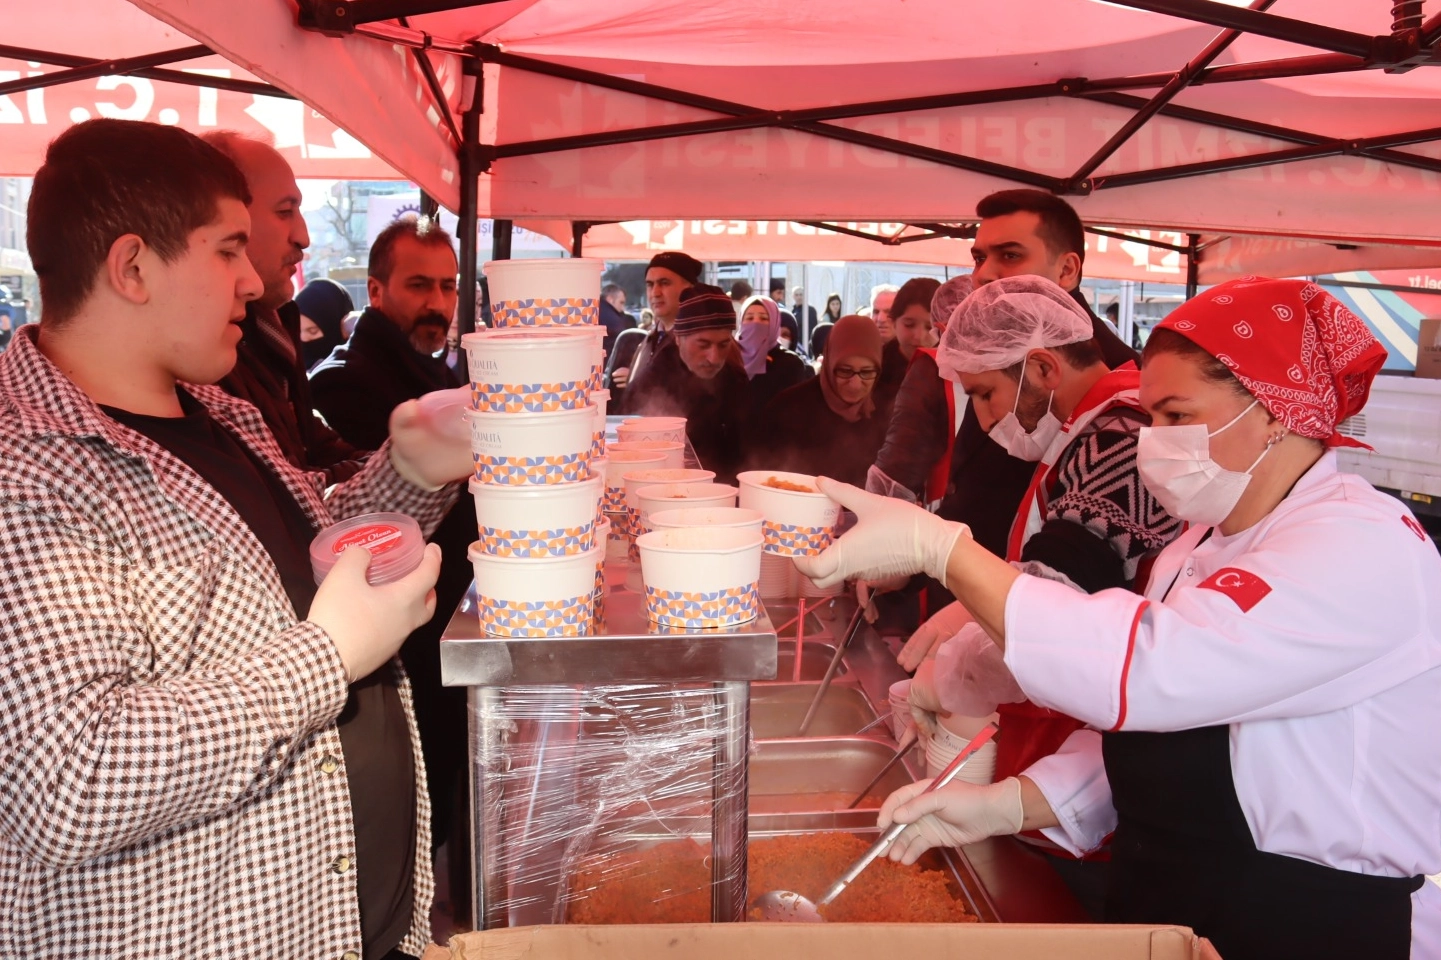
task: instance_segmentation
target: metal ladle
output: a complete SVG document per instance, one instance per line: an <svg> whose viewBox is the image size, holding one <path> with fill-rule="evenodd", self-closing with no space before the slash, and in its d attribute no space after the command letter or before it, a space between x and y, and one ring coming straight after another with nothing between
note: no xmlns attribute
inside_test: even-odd
<svg viewBox="0 0 1441 960"><path fill-rule="evenodd" d="M893 823L867 852L861 857L814 903L800 894L792 891L770 891L756 898L751 905L751 912L759 912L758 920L770 922L826 922L818 910L834 901L879 855L884 852L905 829L907 824ZM999 728L993 723L988 725L969 742L919 796L932 792L949 784L974 754L995 736Z"/></svg>

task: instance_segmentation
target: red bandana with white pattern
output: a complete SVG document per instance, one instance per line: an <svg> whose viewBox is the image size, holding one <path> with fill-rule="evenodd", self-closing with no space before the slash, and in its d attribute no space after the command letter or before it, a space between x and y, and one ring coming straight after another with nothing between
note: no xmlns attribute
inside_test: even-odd
<svg viewBox="0 0 1441 960"><path fill-rule="evenodd" d="M1327 446L1365 446L1336 432L1337 424L1364 408L1372 382L1388 353L1362 320L1320 286L1307 281L1245 277L1218 285L1177 308L1156 328L1172 330L1200 346L1231 370L1253 396L1294 434L1324 441Z"/></svg>

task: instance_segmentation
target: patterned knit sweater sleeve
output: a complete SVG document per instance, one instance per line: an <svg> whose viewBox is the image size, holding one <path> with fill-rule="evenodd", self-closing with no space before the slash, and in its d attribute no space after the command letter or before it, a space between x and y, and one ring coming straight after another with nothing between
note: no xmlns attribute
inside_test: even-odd
<svg viewBox="0 0 1441 960"><path fill-rule="evenodd" d="M1088 592L1114 587L1131 587L1142 560L1155 555L1181 532L1183 523L1168 515L1141 481L1135 462L1139 430L1149 422L1142 414L1125 408L1102 414L1065 451L1055 469L1055 480L1047 494L1047 522L1024 546L1021 560L1042 563L1068 578Z"/></svg>

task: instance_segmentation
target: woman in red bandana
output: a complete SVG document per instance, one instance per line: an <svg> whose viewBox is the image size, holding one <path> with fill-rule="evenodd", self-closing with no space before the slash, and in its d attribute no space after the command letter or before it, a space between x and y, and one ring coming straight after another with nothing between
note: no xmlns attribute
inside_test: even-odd
<svg viewBox="0 0 1441 960"><path fill-rule="evenodd" d="M911 824L892 847L891 857L913 861L925 848L1035 828L1079 854L1114 833L1106 918L1112 922L1185 924L1211 939L1226 960L1288 957L1397 959L1441 957L1441 892L1424 877L1441 869L1441 556L1404 505L1339 470L1331 447L1349 444L1336 425L1362 408L1386 353L1361 320L1313 283L1247 278L1216 287L1173 312L1147 342L1140 395L1154 422L1139 438L1138 472L1162 507L1192 527L1160 555L1143 595L1115 589L1088 596L1057 583L1026 576L974 544L963 529L904 504L826 483L827 491L862 518L856 528L802 570L825 584L843 577L877 578L923 569L944 580L1003 652L1005 666L1030 700L1082 719L1104 733L1098 755L1070 755L1064 768L984 786L959 783L921 797L921 784L896 792L880 819Z"/></svg>

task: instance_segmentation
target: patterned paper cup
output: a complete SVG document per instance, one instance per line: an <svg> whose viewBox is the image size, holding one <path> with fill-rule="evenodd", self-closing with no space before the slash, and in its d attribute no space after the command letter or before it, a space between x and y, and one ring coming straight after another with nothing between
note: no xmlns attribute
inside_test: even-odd
<svg viewBox="0 0 1441 960"><path fill-rule="evenodd" d="M601 260L574 258L551 259L498 260L486 263L483 268L488 284L493 318L497 327L562 325L567 326L598 323L598 303L604 264Z"/></svg>
<svg viewBox="0 0 1441 960"><path fill-rule="evenodd" d="M766 519L763 530L767 553L789 556L813 555L820 552L831 543L840 508L837 503L817 490L815 476L777 471L748 471L738 475L740 506L761 511ZM775 484L785 484L797 489L786 489Z"/></svg>
<svg viewBox="0 0 1441 960"><path fill-rule="evenodd" d="M643 486L637 491L638 511L636 536L649 532L654 528L650 518L654 513L683 506L710 507L734 507L738 493L737 487L711 482L694 482Z"/></svg>
<svg viewBox="0 0 1441 960"><path fill-rule="evenodd" d="M491 555L505 557L541 557L570 555L589 551L596 545L595 534L602 483L599 478L564 484L510 485L484 484L473 478L469 486L474 498L481 549Z"/></svg>
<svg viewBox="0 0 1441 960"><path fill-rule="evenodd" d="M764 516L758 511L733 507L699 507L685 506L680 508L665 509L649 514L649 524L655 529L663 529L697 527L738 528L761 533Z"/></svg>
<svg viewBox="0 0 1441 960"><path fill-rule="evenodd" d="M482 629L489 635L507 637L570 637L586 635L590 632L593 610L597 556L596 550L560 557L534 558L498 557L485 552L478 542L467 551L475 574L478 614Z"/></svg>
<svg viewBox="0 0 1441 960"><path fill-rule="evenodd" d="M625 515L626 503L623 477L626 473L665 468L669 466L660 454L647 451L618 451L613 445L607 449L607 455L604 459L606 486L603 496L602 509L604 513ZM622 535L626 532L623 523L616 532Z"/></svg>
<svg viewBox="0 0 1441 960"><path fill-rule="evenodd" d="M633 466L622 474L625 493L626 523L626 537L633 544L638 529L640 504L637 492L644 486L662 484L685 483L703 483L715 481L715 472L692 468L670 469L637 468ZM632 560L637 558L632 554Z"/></svg>
<svg viewBox="0 0 1441 960"><path fill-rule="evenodd" d="M549 333L543 330L502 329L474 332L461 338L467 357L473 408L482 411L514 413L535 413L574 409L587 405L593 374L593 347L588 338Z"/></svg>
<svg viewBox="0 0 1441 960"><path fill-rule="evenodd" d="M684 468L685 464L684 454L685 446L683 442L652 440L641 440L623 441L619 441L607 445L607 452L619 451L641 453L663 454L664 458L663 467L674 469Z"/></svg>
<svg viewBox="0 0 1441 960"><path fill-rule="evenodd" d="M747 622L759 616L760 604L758 585L762 538L753 531L733 528L676 528L653 531L642 536L638 540L648 619L665 627L710 628L733 626Z"/></svg>
<svg viewBox="0 0 1441 960"><path fill-rule="evenodd" d="M604 620L605 610L605 599L609 592L604 576L605 570L604 564L607 557L604 547L609 538L611 526L608 519L603 519L597 522L596 531L596 543L602 546L595 552L595 583L593 599L594 608L593 615L596 622L601 624Z"/></svg>
<svg viewBox="0 0 1441 960"><path fill-rule="evenodd" d="M617 439L622 442L654 440L684 443L686 439L686 417L639 417L622 421L617 427Z"/></svg>
<svg viewBox="0 0 1441 960"><path fill-rule="evenodd" d="M471 442L476 478L483 483L513 485L573 483L587 478L592 441L593 411L587 406L574 410L533 414L512 414L470 411Z"/></svg>
<svg viewBox="0 0 1441 960"><path fill-rule="evenodd" d="M596 421L592 438L592 457L605 457L607 450L606 434L607 420L607 410L610 397L610 391L602 389L597 389L590 392L589 397L590 403L596 410Z"/></svg>

